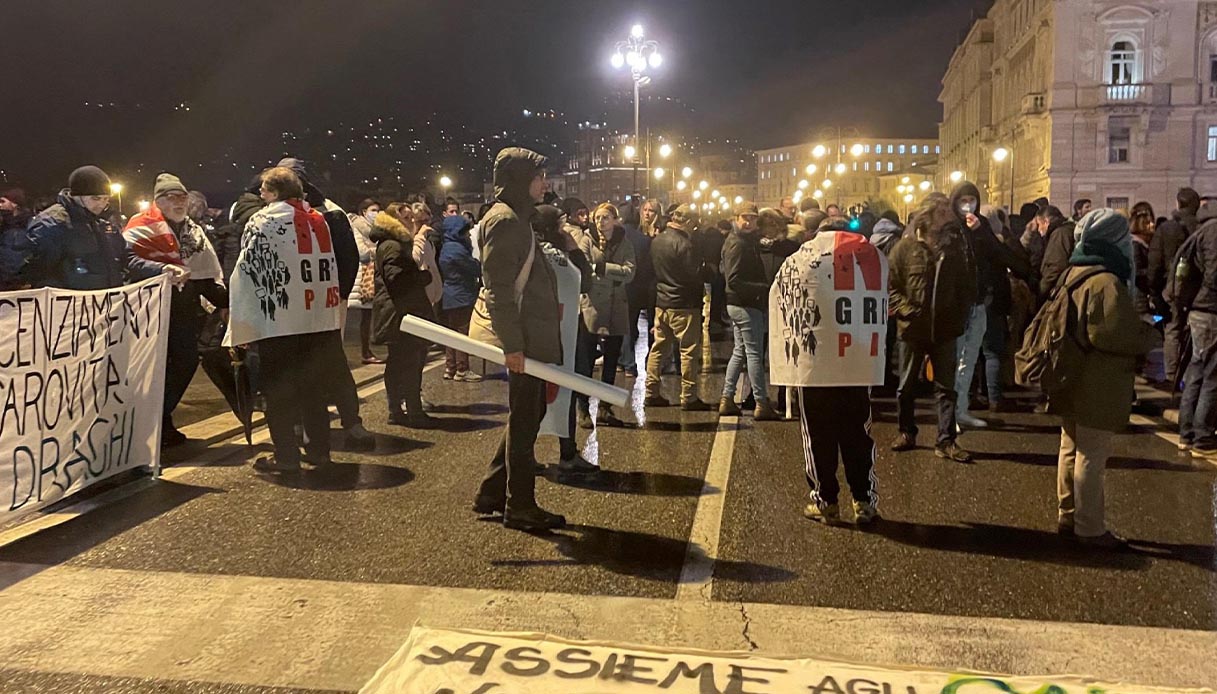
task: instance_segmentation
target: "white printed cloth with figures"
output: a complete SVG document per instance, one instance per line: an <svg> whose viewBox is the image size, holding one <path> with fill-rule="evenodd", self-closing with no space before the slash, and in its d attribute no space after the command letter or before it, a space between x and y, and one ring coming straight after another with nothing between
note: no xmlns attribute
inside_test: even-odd
<svg viewBox="0 0 1217 694"><path fill-rule="evenodd" d="M841 231L819 233L788 258L780 268L770 293L770 371L772 384L791 386L868 386L883 384L885 370L888 291L888 266L886 257L860 234Z"/></svg>

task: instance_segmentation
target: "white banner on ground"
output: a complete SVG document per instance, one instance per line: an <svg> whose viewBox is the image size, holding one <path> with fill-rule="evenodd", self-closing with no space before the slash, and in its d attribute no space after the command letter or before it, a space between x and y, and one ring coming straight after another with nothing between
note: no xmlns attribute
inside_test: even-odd
<svg viewBox="0 0 1217 694"><path fill-rule="evenodd" d="M560 331L563 349L564 368L572 370L575 362L580 312L580 295L581 273L569 260L566 255L546 242L541 245L544 256L554 269L557 283L560 317ZM547 383L547 407L546 414L541 423L539 433L561 438L573 436L569 413L572 395L571 389Z"/></svg>
<svg viewBox="0 0 1217 694"><path fill-rule="evenodd" d="M1014 677L997 675L871 666L824 660L767 658L745 653L720 653L691 650L673 650L595 642L575 642L544 635L433 629L417 625L406 643L362 690L360 694L588 694L663 692L671 694L1139 694L1162 694L1185 691L1128 685L1099 683L1074 676Z"/></svg>
<svg viewBox="0 0 1217 694"><path fill-rule="evenodd" d="M109 476L135 467L159 465L170 290L166 276L114 289L82 292L54 289L25 290L0 294L0 520L7 520L40 509Z"/></svg>

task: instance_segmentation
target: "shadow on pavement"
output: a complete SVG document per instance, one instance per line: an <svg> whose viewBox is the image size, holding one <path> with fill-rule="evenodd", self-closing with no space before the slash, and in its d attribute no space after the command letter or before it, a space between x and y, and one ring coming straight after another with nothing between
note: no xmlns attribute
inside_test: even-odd
<svg viewBox="0 0 1217 694"><path fill-rule="evenodd" d="M648 420L640 429L655 431L682 432L716 432L718 428L718 422L714 421L706 422L702 421L696 422L687 422L665 421Z"/></svg>
<svg viewBox="0 0 1217 694"><path fill-rule="evenodd" d="M565 473L552 467L547 469L544 476L549 480L560 485L581 489L600 492L654 496L685 497L702 496L704 482L699 478L681 475L635 471L629 472L602 469L597 473L591 474Z"/></svg>
<svg viewBox="0 0 1217 694"><path fill-rule="evenodd" d="M405 485L416 477L409 469L371 463L335 463L328 465L319 466L311 470L265 474L261 473L256 475L261 479L275 485L288 488L315 491L325 491L329 492L384 489Z"/></svg>
<svg viewBox="0 0 1217 694"><path fill-rule="evenodd" d="M1084 548L1071 539L1048 531L980 523L957 525L924 524L882 519L866 530L899 543L922 548L1064 565L1121 570L1145 570L1153 558L1185 562L1215 572L1214 548L1200 545L1143 542L1130 539L1133 549L1124 553Z"/></svg>
<svg viewBox="0 0 1217 694"><path fill-rule="evenodd" d="M487 416L507 413L509 409L508 405L496 403L472 403L461 405L433 405L430 414L447 414L476 415Z"/></svg>
<svg viewBox="0 0 1217 694"><path fill-rule="evenodd" d="M614 530L590 525L572 525L561 531L533 534L551 541L566 560L528 560L495 562L495 565L512 566L562 565L571 564L599 566L615 573L670 582L679 578L679 573L684 563L687 545L686 541L644 533ZM753 563L720 559L715 564L715 575L721 578L747 583L768 583L792 580L797 574L783 568Z"/></svg>
<svg viewBox="0 0 1217 694"><path fill-rule="evenodd" d="M1194 464L1121 456L1111 456L1107 462L1107 469L1135 469L1160 470L1178 472L1204 472L1212 469L1207 466L1202 467ZM1055 467L1058 465L1058 455L1046 453L1017 452L1007 453L974 453L975 460L980 460L1010 462L1019 464Z"/></svg>
<svg viewBox="0 0 1217 694"><path fill-rule="evenodd" d="M195 462L198 456L206 453L211 460L206 465L210 467L237 467L248 464L248 459L258 454L274 450L269 442L248 446L243 442L209 446L201 442L196 444L192 441L186 444L165 450L162 454L162 466L167 467Z"/></svg>
<svg viewBox="0 0 1217 694"><path fill-rule="evenodd" d="M455 417L436 417L437 423L429 430L450 433L461 433L492 429L503 426L503 423L495 420L477 418L475 419Z"/></svg>
<svg viewBox="0 0 1217 694"><path fill-rule="evenodd" d="M337 435L332 437L332 451L353 452L361 455L374 456L388 456L402 454L421 449L429 448L435 444L430 442L374 432L370 432L375 435L376 443L375 448L369 451L353 449L345 446L345 436Z"/></svg>
<svg viewBox="0 0 1217 694"><path fill-rule="evenodd" d="M0 561L52 565L60 564L102 543L165 513L172 511L203 495L221 491L208 487L194 486L160 479L150 487L109 505L102 511L84 514L57 526L40 531L0 549Z"/></svg>

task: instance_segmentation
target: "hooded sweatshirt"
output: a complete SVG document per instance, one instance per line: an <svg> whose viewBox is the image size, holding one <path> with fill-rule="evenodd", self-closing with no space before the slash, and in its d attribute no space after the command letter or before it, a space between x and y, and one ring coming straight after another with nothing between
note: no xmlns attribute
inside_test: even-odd
<svg viewBox="0 0 1217 694"><path fill-rule="evenodd" d="M444 236L444 243L440 252L439 265L443 280L443 309L448 310L473 306L476 300L481 274L481 263L473 257L471 240L469 232L470 224L461 214L444 218L441 225Z"/></svg>
<svg viewBox="0 0 1217 694"><path fill-rule="evenodd" d="M529 358L554 364L563 364L557 284L552 268L540 257L542 252L531 229L530 220L534 212L534 201L529 194L530 183L546 166L546 158L525 148L508 147L499 152L494 165L495 204L483 218L481 242L483 287L480 294L493 328L506 354L522 352ZM528 272L522 296L515 296L515 284L522 271ZM526 270L530 254L534 259Z"/></svg>
<svg viewBox="0 0 1217 694"><path fill-rule="evenodd" d="M903 229L900 225L885 218L881 218L876 223L872 231L870 240L872 244L882 252L885 256L889 255L892 249L903 233Z"/></svg>

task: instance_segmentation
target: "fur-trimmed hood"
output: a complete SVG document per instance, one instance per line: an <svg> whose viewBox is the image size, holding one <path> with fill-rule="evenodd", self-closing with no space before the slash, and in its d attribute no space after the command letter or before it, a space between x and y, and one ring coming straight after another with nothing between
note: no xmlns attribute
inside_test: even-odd
<svg viewBox="0 0 1217 694"><path fill-rule="evenodd" d="M381 211L374 219L369 235L370 239L376 243L387 240L395 239L405 244L413 243L413 235L403 223L392 215L385 211Z"/></svg>

